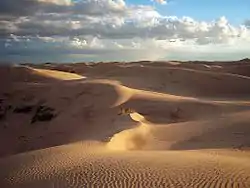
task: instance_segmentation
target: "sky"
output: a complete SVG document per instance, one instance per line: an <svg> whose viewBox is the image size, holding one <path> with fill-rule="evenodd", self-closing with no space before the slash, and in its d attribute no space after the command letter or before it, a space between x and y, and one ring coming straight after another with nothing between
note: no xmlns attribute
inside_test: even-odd
<svg viewBox="0 0 250 188"><path fill-rule="evenodd" d="M0 62L9 62L35 63L44 62L88 62L158 60L205 60L209 61L220 60L236 60L250 57L250 0L129 0L0 0Z"/></svg>

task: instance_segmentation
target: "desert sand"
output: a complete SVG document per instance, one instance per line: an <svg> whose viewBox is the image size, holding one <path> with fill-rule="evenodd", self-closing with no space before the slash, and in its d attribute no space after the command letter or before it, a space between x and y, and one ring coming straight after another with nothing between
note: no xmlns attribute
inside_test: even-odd
<svg viewBox="0 0 250 188"><path fill-rule="evenodd" d="M237 62L166 62L95 63L50 64L10 66L0 67L1 80L0 97L0 187L7 188L18 187L68 187L136 187L207 188L250 188L250 69L248 59Z"/></svg>

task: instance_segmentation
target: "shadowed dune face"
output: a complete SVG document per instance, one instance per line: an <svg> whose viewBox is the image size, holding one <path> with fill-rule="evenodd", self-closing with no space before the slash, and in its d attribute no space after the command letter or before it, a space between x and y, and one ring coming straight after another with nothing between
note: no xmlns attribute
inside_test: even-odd
<svg viewBox="0 0 250 188"><path fill-rule="evenodd" d="M180 95L197 97L216 98L222 98L226 96L229 98L248 97L250 92L249 87L250 79L243 75L231 74L227 71L223 72L216 70L211 69L207 70L197 70L195 65L189 66L191 68L184 68L188 65L179 65L179 67L170 67L172 66L158 67L146 66L142 67L136 66L135 67L131 66L127 68L114 65L110 65L106 69L95 67L90 70L90 76L101 78L117 80L121 81L125 85L132 88L138 88L140 89ZM89 71L85 71L84 73Z"/></svg>
<svg viewBox="0 0 250 188"><path fill-rule="evenodd" d="M224 104L199 101L185 100L168 100L152 99L140 97L140 98L134 97L122 105L124 108L129 107L133 109L141 114L146 117L146 119L153 123L161 123L159 124L168 123L173 123L189 121L196 120L208 119L215 116L220 116L225 113L242 111L250 109L249 105L241 105L236 103L232 105L233 104Z"/></svg>
<svg viewBox="0 0 250 188"><path fill-rule="evenodd" d="M237 149L246 149L250 147L250 138L247 136L250 135L249 120L249 111L235 114L234 113L221 117L213 118L210 120L189 121L184 123L167 124L153 124L139 114L143 118L139 118L137 127L119 132L112 137L107 145L108 148L112 150L188 150L211 149L228 149L232 148Z"/></svg>
<svg viewBox="0 0 250 188"><path fill-rule="evenodd" d="M223 114L247 110L250 108L248 104L238 103L237 101L229 104L193 98L187 98L179 96L147 92L137 89L122 86L119 82L107 79L82 79L73 81L59 80L63 75L66 79L70 79L71 74L58 73L52 77L48 75L56 72L51 71L39 70L23 67L9 67L0 70L5 72L6 77L11 83L11 87L5 88L0 95L3 101L1 104L2 112L2 118L1 123L4 127L0 140L4 143L7 140L10 144L10 148L2 147L1 151L1 155L11 154L68 143L81 140L94 140L105 141L111 138L111 142L117 144L117 140L122 140L120 145L111 147L138 149L143 149L147 142L147 138L150 138L149 128L157 127L157 124L163 124L193 121L198 121L215 117L219 117ZM152 126L139 126L127 115L120 114L120 110L130 108L142 115ZM109 64L107 68L103 69L106 65L96 65L90 69L97 69L99 74L102 69L102 74L114 75L118 76L123 68L119 65ZM144 72L138 72L138 68L143 68L136 66L135 68L131 65L131 78L126 77L127 81L135 77L137 73L143 75L137 76L131 84L136 84L139 78L148 79L151 77L144 77ZM158 69L148 67L147 71L152 71L153 79ZM181 74L184 70L177 70L171 75ZM170 148L169 141L164 148ZM79 78L76 75L72 75L72 79ZM42 108L46 110L41 112L37 112ZM116 67L116 69L109 69L112 67ZM162 72L161 77L165 78ZM124 79L123 74L120 78ZM192 87L200 87L193 85Z"/></svg>
<svg viewBox="0 0 250 188"><path fill-rule="evenodd" d="M56 65L52 68L72 72L72 69L79 74L86 75L87 77L96 78L118 80L128 87L165 93L188 96L212 98L249 98L250 90L248 86L250 82L250 78L248 77L248 65L245 63L211 63L210 68L206 68L204 62L196 63L181 63L177 65L165 62L139 62L135 63L128 63L124 64L118 63L100 63L92 65L81 64L77 64L73 66Z"/></svg>
<svg viewBox="0 0 250 188"><path fill-rule="evenodd" d="M122 88L105 81L88 82L80 81L74 82L38 83L34 85L32 81L23 83L13 82L13 86L10 91L11 95L5 98L4 102L12 107L6 115L6 129L2 138L3 141L10 140L9 148L2 147L1 155L11 154L58 145L81 140L105 140L110 136L124 129L126 129L135 125L130 118L118 116L119 110L119 104L125 102L131 94ZM44 122L32 122L37 110L37 109L42 106L54 109L55 115L51 120ZM30 110L22 113L12 113L19 108L24 108L28 106ZM139 143L141 141L137 139ZM99 132L100 127L101 131Z"/></svg>
<svg viewBox="0 0 250 188"><path fill-rule="evenodd" d="M226 96L229 98L248 97L250 92L250 90L248 86L250 82L250 78L242 78L235 75L228 75L223 73L209 72L202 72L197 70L177 68L158 68L160 69L153 68L138 68L134 70L134 75L130 72L129 68L127 71L121 70L120 73L116 73L119 75L114 78L119 80L124 84L130 87L134 88L138 88L147 90L186 96L199 97L214 98L218 97L220 98ZM138 77L136 74L140 72L141 77Z"/></svg>
<svg viewBox="0 0 250 188"><path fill-rule="evenodd" d="M249 137L250 133L249 116L249 112L247 113L243 113L239 115L235 115L229 116L224 119L216 119L211 121L205 122L205 125L199 125L202 127L213 127L209 130L200 132L198 135L194 135L189 138L185 139L182 141L177 142L171 146L171 149L176 150L185 150L208 149L212 149L210 148L216 149L225 148L250 149L250 139ZM215 124L212 126L208 124Z"/></svg>
<svg viewBox="0 0 250 188"><path fill-rule="evenodd" d="M3 117L0 123L5 128L1 132L0 140L2 144L0 151L0 155L14 154L31 150L49 147L85 139L90 139L105 140L108 135L112 135L117 131L124 129L124 126L129 127L135 124L128 119L117 115L119 110L118 107L113 107L121 97L115 87L111 85L103 83L87 83L63 82L36 84L13 83L12 87L0 94L2 100L1 107L3 110ZM52 118L45 121L40 121L32 122L39 108L52 108ZM8 141L8 147L3 146ZM7 96L3 94L6 92L10 94ZM96 132L99 128L101 128L101 132ZM117 126L118 121L122 127ZM14 112L19 110L19 113Z"/></svg>
<svg viewBox="0 0 250 188"><path fill-rule="evenodd" d="M247 63L243 65L238 66L240 65L237 65L226 67L225 66L224 71L236 74L250 77L250 67L249 63Z"/></svg>
<svg viewBox="0 0 250 188"><path fill-rule="evenodd" d="M13 67L3 66L1 67L0 68L0 73L3 79L1 79L1 82L6 82L9 84L13 83L14 82L37 82L41 83L46 82L51 82L56 81L56 79L45 77L42 75L34 74L34 72L30 69L26 67Z"/></svg>

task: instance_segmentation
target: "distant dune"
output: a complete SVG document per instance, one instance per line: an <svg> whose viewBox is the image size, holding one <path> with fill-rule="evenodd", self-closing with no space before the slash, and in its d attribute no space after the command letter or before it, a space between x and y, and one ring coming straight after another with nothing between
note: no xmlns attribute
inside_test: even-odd
<svg viewBox="0 0 250 188"><path fill-rule="evenodd" d="M250 82L250 67L247 59L242 61L229 63L213 62L158 62L104 63L90 64L86 63L7 66L0 67L1 82L0 95L0 187L120 187L195 187L200 188L221 187L250 188L250 182Z"/></svg>

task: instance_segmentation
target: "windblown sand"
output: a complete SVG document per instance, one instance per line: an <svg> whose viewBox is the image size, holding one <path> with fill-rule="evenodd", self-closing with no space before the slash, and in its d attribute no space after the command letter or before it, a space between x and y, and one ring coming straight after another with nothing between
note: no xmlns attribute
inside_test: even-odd
<svg viewBox="0 0 250 188"><path fill-rule="evenodd" d="M137 187L206 188L250 188L250 182L250 86L250 81L246 65L241 72L242 63L234 63L235 68L226 64L202 64L166 62L141 62L128 64L120 63L95 64L91 65L83 63L77 64L28 67L0 67L1 79L0 84L7 86L0 89L0 158L0 187L61 187Z"/></svg>

